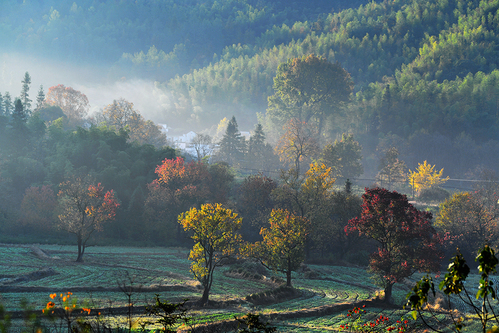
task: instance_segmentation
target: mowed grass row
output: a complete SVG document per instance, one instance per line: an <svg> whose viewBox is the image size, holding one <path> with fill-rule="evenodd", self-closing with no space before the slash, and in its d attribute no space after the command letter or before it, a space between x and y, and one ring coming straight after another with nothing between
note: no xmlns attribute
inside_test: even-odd
<svg viewBox="0 0 499 333"><path fill-rule="evenodd" d="M192 300L200 298L202 291L190 273L189 249L165 248L89 247L86 251L83 263L75 263L76 246L38 245L48 257L40 257L29 247L16 247L0 246L0 263L4 277L27 276L34 272L48 269L55 273L48 276L17 281L13 283L0 282L0 287L14 287L46 288L51 291L15 292L0 292L0 302L9 310L20 310L20 300L25 298L33 309L43 309L50 299L49 293L64 293L74 288L93 288L92 291L76 291L72 297L77 298L79 305L92 308L125 307L128 303L127 295L115 289L121 284L149 287L174 286L173 290L138 292L133 294L133 301L136 306L146 305L152 302L156 293L164 300L175 302L186 298ZM270 289L270 283L262 280L238 278L228 274L230 267L221 267L216 271L210 297L212 301L226 302L223 308L194 310L189 314L195 318L196 323L204 323L227 319L232 319L234 315L240 316L250 311L265 314L277 314L289 311L297 311L346 302L353 302L370 299L375 295L377 289L371 282L365 268L334 266L308 265L307 271L303 270L293 273L293 286L302 291L301 296L272 304L255 306L244 301L246 296ZM292 319L275 323L281 332L321 332L331 330L338 330L340 324L346 322L346 312L328 316ZM394 298L403 300L408 290L407 286L394 287ZM269 271L269 276L275 274Z"/></svg>

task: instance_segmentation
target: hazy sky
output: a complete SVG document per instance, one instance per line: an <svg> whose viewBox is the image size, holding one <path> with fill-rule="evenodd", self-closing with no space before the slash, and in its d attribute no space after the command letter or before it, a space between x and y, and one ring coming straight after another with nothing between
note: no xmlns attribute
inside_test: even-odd
<svg viewBox="0 0 499 333"><path fill-rule="evenodd" d="M56 62L18 54L11 54L2 53L0 57L0 91L2 95L8 91L13 98L19 95L21 90L25 72L29 71L32 81L29 93L31 99L35 101L41 83L46 94L49 87L60 84L71 87L82 92L89 100L92 112L100 109L115 99L124 98L135 105L136 109L146 118L161 123L168 123L162 116L162 111L168 106L169 100L168 95L152 81L139 80L135 79L129 80L123 78L117 81L108 79L109 68L93 66L76 66L61 62Z"/></svg>

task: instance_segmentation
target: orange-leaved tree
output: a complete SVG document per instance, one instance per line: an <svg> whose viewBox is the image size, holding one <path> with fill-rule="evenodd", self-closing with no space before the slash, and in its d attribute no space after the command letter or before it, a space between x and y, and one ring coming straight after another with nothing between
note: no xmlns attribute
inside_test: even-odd
<svg viewBox="0 0 499 333"><path fill-rule="evenodd" d="M450 178L448 177L442 178L443 174L443 168L439 171L434 170L435 166L430 164L425 160L422 165L419 162L416 171L409 170L409 182L411 187L419 193L423 190L438 186L446 182Z"/></svg>
<svg viewBox="0 0 499 333"><path fill-rule="evenodd" d="M259 259L262 264L268 268L286 274L286 286L291 287L291 272L297 270L305 258L305 244L308 226L308 221L305 217L296 216L288 211L281 209L273 209L269 221L270 224L269 228L262 228L260 233L263 238L262 241L247 245L244 250L245 255Z"/></svg>
<svg viewBox="0 0 499 333"><path fill-rule="evenodd" d="M104 222L113 220L115 216L119 203L112 190L105 192L101 183L96 183L90 176L79 176L71 175L68 179L60 184L60 190L58 194L58 215L60 228L76 235L77 239L78 251L77 262L82 262L86 244L91 235L96 231L100 231Z"/></svg>
<svg viewBox="0 0 499 333"><path fill-rule="evenodd" d="M193 208L178 216L178 221L186 231L191 232L191 237L195 244L190 253L189 258L192 262L191 267L191 271L195 277L202 285L204 290L200 303L204 304L208 302L209 294L213 281L213 274L216 267L223 265L230 256L235 255L242 240L241 236L238 232L243 220L229 209L223 208L221 204L203 204L200 209Z"/></svg>
<svg viewBox="0 0 499 333"><path fill-rule="evenodd" d="M181 228L177 221L178 215L193 206L197 206L205 201L208 196L209 190L208 184L210 177L207 165L203 163L185 163L183 158L179 157L173 159L166 159L154 169L158 178L148 185L149 194L146 200L146 212L148 216L149 227L149 231L162 237L165 224L169 229L177 227L177 241L179 240Z"/></svg>
<svg viewBox="0 0 499 333"><path fill-rule="evenodd" d="M77 126L82 124L82 120L87 116L89 108L89 103L86 95L70 87L66 87L60 83L59 85L50 87L45 100L47 104L59 106L68 118L70 126Z"/></svg>

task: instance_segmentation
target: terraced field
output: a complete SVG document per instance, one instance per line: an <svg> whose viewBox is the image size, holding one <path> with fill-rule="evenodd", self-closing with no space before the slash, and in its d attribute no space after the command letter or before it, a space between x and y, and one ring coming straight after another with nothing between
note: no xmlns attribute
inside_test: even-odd
<svg viewBox="0 0 499 333"><path fill-rule="evenodd" d="M99 309L107 309L108 313L113 313L113 309L127 308L128 298L122 290L124 286L134 286L132 301L136 310L152 301L157 293L163 300L180 301L187 298L194 301L202 296L199 283L193 279L189 271L188 250L175 248L140 248L94 247L87 248L83 263L74 263L76 247L72 246L44 245L22 246L0 244L0 301L8 311L21 311L21 299L25 299L33 310L42 310L50 299L49 294L72 292L79 305ZM248 279L233 273L230 266L222 267L216 272L210 298L214 304L203 308L190 308L189 313L197 324L213 323L251 312L260 314L281 332L315 332L338 331L341 325L348 324L347 311L355 305L366 304L369 311L365 318L369 320L381 314L394 318L407 317L407 312L398 308L379 307L378 303L369 301L375 297L377 289L371 282L364 268L353 267L310 265L293 275L293 284L298 293L292 297L286 297L264 305L256 305L246 300L247 295L262 293L278 286L271 277L274 273L266 271L264 279ZM409 287L399 283L393 290L396 303L402 304ZM418 323L413 323L414 332Z"/></svg>

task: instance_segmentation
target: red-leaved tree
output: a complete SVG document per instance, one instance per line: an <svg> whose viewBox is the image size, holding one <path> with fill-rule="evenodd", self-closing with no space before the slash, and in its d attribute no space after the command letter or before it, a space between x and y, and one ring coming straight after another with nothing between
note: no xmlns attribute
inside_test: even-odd
<svg viewBox="0 0 499 333"><path fill-rule="evenodd" d="M58 217L60 222L60 228L76 235L77 238L78 252L77 262L82 262L86 244L91 235L96 231L101 230L104 222L113 220L116 214L116 211L119 206L118 200L115 198L113 190L105 191L101 183L95 184L94 180L88 177L71 176L69 179L60 184L60 192L58 193L59 209Z"/></svg>
<svg viewBox="0 0 499 333"><path fill-rule="evenodd" d="M379 245L378 249L370 256L369 268L374 275L375 281L384 289L386 302L390 302L391 298L393 285L398 282L418 271L435 271L439 269L443 253L440 248L442 241L431 224L432 214L428 212L420 211L409 203L406 196L396 192L392 192L382 188L366 188L363 197L362 212L361 216L350 220L345 228L346 234L355 232L377 241Z"/></svg>

